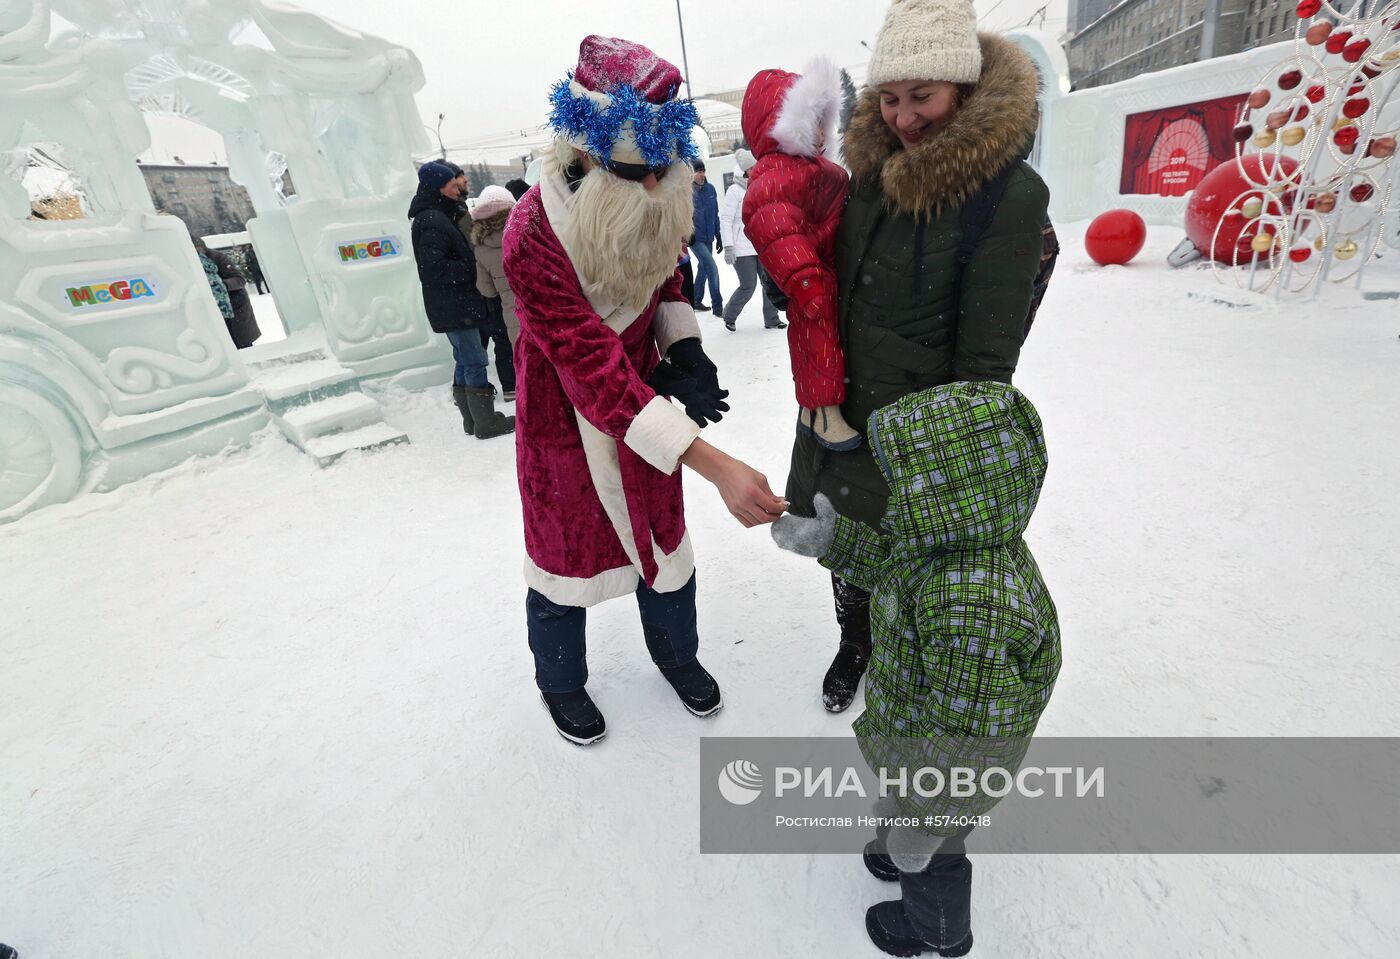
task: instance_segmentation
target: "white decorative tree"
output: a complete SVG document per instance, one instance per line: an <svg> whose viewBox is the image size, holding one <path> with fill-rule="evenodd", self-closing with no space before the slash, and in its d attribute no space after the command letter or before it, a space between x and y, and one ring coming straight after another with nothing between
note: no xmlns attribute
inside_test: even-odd
<svg viewBox="0 0 1400 959"><path fill-rule="evenodd" d="M1216 268L1252 290L1294 294L1317 290L1323 282L1358 281L1382 240L1381 228L1396 201L1392 172L1400 123L1400 0L1357 0L1342 10L1326 0L1300 0L1293 55L1270 70L1249 96L1236 129L1238 168L1249 185L1234 201L1216 228L1216 238L1236 233L1243 242L1233 244L1235 271L1217 260Z"/></svg>

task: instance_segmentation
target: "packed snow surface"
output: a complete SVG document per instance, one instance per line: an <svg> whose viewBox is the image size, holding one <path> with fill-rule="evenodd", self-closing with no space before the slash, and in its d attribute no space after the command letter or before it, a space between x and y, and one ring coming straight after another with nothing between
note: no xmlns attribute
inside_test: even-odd
<svg viewBox="0 0 1400 959"><path fill-rule="evenodd" d="M387 420L412 435L412 445L350 455L324 471L271 430L255 446L35 514L0 530L0 937L31 959L251 957L876 957L862 926L865 907L893 894L850 856L699 855L697 757L700 736L847 735L861 704L836 717L821 710L820 679L837 644L827 574L812 562L778 552L764 530L742 531L703 480L687 476L688 514L698 557L702 659L723 685L726 707L709 721L690 717L649 662L630 599L589 611L590 688L609 720L609 737L585 750L557 737L535 692L523 621L522 543L512 441L464 439L447 388L386 397ZM1318 304L1274 304L1231 293L1203 269L1172 273L1160 263L1179 235L1158 229L1136 265L1100 270L1081 251L1082 225L1065 229L1065 252L1016 377L1044 417L1052 468L1028 538L1061 611L1066 664L1040 731L1052 735L1400 735L1397 641L1400 309L1333 289ZM973 921L979 957L1376 957L1396 954L1400 857L1240 856L984 856L975 859ZM705 437L783 482L795 411L783 334L763 330L756 300L733 335L701 318L734 410ZM1400 287L1392 253L1372 285Z"/></svg>

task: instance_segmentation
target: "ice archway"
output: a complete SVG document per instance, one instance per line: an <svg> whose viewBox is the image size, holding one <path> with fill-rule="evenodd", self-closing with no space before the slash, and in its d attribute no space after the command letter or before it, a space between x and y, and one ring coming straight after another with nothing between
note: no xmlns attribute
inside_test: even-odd
<svg viewBox="0 0 1400 959"><path fill-rule="evenodd" d="M423 316L404 212L415 185L413 156L429 152L413 97L424 81L417 58L408 50L270 0L0 0L0 151L12 171L35 142L58 146L87 197L89 217L65 222L33 221L23 186L0 175L0 521L88 488L110 486L199 452L240 440L267 422L268 412L228 338L180 220L156 214L135 158L150 144L142 112L168 112L194 119L224 136L232 177L249 191L257 215L248 228L289 330L323 329L325 347L361 381L392 377L419 384L445 376L445 353ZM288 168L298 194L289 200L275 185Z"/></svg>

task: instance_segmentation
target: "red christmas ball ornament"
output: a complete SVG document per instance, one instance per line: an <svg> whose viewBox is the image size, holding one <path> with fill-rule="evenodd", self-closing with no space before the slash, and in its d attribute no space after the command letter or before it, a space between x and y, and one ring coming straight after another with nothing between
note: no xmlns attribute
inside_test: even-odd
<svg viewBox="0 0 1400 959"><path fill-rule="evenodd" d="M1359 98L1346 101L1343 106L1342 111L1343 116L1353 119L1359 118L1366 113L1370 106L1370 99L1363 98Z"/></svg>
<svg viewBox="0 0 1400 959"><path fill-rule="evenodd" d="M1296 263L1302 263L1309 259L1311 255L1311 250L1307 247L1297 247L1290 250L1289 255L1290 259Z"/></svg>
<svg viewBox="0 0 1400 959"><path fill-rule="evenodd" d="M1286 91L1296 88L1302 82L1302 73L1298 70L1292 70L1281 73L1277 81L1279 88Z"/></svg>
<svg viewBox="0 0 1400 959"><path fill-rule="evenodd" d="M1354 147L1358 141L1359 137L1359 129L1353 125L1349 125L1336 130L1333 135L1334 142L1340 147L1344 148L1349 146Z"/></svg>
<svg viewBox="0 0 1400 959"><path fill-rule="evenodd" d="M1363 183L1354 185L1351 189L1349 193L1352 200L1357 203L1363 203L1370 199L1374 194L1374 188L1368 184Z"/></svg>
<svg viewBox="0 0 1400 959"><path fill-rule="evenodd" d="M1369 142L1367 146L1366 155L1381 159L1389 158L1396 153L1397 141L1394 136L1383 136Z"/></svg>
<svg viewBox="0 0 1400 959"><path fill-rule="evenodd" d="M1325 43L1325 48L1329 53L1336 54L1342 53L1345 47L1352 37L1351 31L1340 31L1330 34Z"/></svg>
<svg viewBox="0 0 1400 959"><path fill-rule="evenodd" d="M1378 68L1368 65L1363 65L1361 68L1361 73L1369 79L1373 79L1379 76L1382 71Z"/></svg>
<svg viewBox="0 0 1400 959"><path fill-rule="evenodd" d="M1235 126L1232 131L1233 139L1238 143L1242 143L1246 141L1253 135L1254 131L1252 125L1247 123L1240 123Z"/></svg>
<svg viewBox="0 0 1400 959"><path fill-rule="evenodd" d="M1248 106L1252 109L1262 109L1269 103L1272 96L1270 91L1263 89L1256 89L1250 93L1246 101Z"/></svg>
<svg viewBox="0 0 1400 959"><path fill-rule="evenodd" d="M1300 103L1294 108L1291 119L1295 122L1300 122L1310 115L1310 109L1307 103Z"/></svg>
<svg viewBox="0 0 1400 959"><path fill-rule="evenodd" d="M1099 265L1124 265L1131 261L1143 248L1147 235L1146 225L1141 216L1131 210L1116 209L1105 212L1092 221L1085 236L1085 247L1091 258Z"/></svg>
<svg viewBox="0 0 1400 959"><path fill-rule="evenodd" d="M1324 20L1314 24L1307 29L1305 36L1306 41L1311 45L1316 46L1322 44L1331 32L1333 28L1332 22Z"/></svg>
<svg viewBox="0 0 1400 959"><path fill-rule="evenodd" d="M1320 85L1314 85L1307 88L1305 94L1306 99L1314 103L1322 102L1326 95L1326 90L1324 86Z"/></svg>
<svg viewBox="0 0 1400 959"><path fill-rule="evenodd" d="M1237 200L1254 189L1253 197L1258 197L1258 184L1291 177L1299 167L1297 161L1286 155L1265 153L1245 155L1238 160L1222 163L1209 172L1190 195L1185 215L1186 234L1197 249L1222 264L1248 263L1259 255L1249 246L1255 234L1243 235L1250 221L1238 211Z"/></svg>
<svg viewBox="0 0 1400 959"><path fill-rule="evenodd" d="M1352 63L1359 62L1370 48L1371 44L1369 40L1363 39L1347 44L1343 51L1343 57L1345 61Z"/></svg>
<svg viewBox="0 0 1400 959"><path fill-rule="evenodd" d="M1300 0L1296 8L1296 12L1299 19L1307 19L1312 17L1320 11L1321 7L1321 0Z"/></svg>

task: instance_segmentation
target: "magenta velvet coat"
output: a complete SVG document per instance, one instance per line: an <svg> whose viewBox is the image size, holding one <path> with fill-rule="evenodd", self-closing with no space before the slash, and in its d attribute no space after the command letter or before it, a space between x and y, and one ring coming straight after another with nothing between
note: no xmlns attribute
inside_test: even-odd
<svg viewBox="0 0 1400 959"><path fill-rule="evenodd" d="M517 461L527 555L526 582L556 604L586 607L636 590L639 580L664 593L682 588L694 572L693 554L685 528L679 459L700 431L679 407L654 392L645 381L671 343L700 334L692 308L681 295L679 273L667 280L644 311L625 310L587 298L561 237L572 212L572 197L561 175L546 173L540 185L528 192L514 208L504 235L504 267L515 298L521 331L515 348Z"/></svg>

